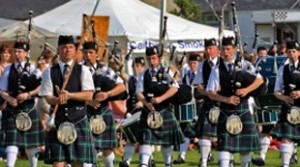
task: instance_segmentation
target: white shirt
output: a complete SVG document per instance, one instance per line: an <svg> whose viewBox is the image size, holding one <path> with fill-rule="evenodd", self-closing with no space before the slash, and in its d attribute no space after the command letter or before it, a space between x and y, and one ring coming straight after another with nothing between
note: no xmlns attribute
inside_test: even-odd
<svg viewBox="0 0 300 167"><path fill-rule="evenodd" d="M221 89L220 86L219 69L219 65L218 65L213 69L212 70L209 79L208 84L206 88L206 91L212 91L216 92L220 90ZM243 60L245 61L242 61L242 70L254 75L256 75L257 78L261 78L261 75L259 74L255 74L255 70L252 64L247 61ZM227 70L228 70L228 66L226 66L230 63L233 63L234 61L230 62L224 62L225 65Z"/></svg>
<svg viewBox="0 0 300 167"><path fill-rule="evenodd" d="M283 80L283 76L284 66L287 64L289 64L289 67L291 71L291 66L293 65L289 60L288 63L286 63L280 67L277 73L276 79L275 83L274 92L279 92L277 91L282 92L283 90L284 85ZM299 62L300 61L296 61L294 64L294 67L297 67Z"/></svg>
<svg viewBox="0 0 300 167"><path fill-rule="evenodd" d="M4 69L4 70L0 79L0 90L5 91L9 90L8 89L8 80L9 74L13 64L8 66ZM36 70L35 66L31 64L30 67L29 72L30 74L37 73ZM17 68L19 64L20 63L15 62L17 63L14 63L14 68L18 69ZM21 65L23 69L26 63L26 61L23 61L21 64Z"/></svg>
<svg viewBox="0 0 300 167"><path fill-rule="evenodd" d="M51 68L47 68L42 75L41 89L39 93L40 96L53 96L53 88L51 78ZM92 75L87 66L82 65L81 80L81 86L83 91L86 90L94 90L94 85ZM63 73L64 65L66 63L64 63L60 61L59 64L61 72ZM67 63L69 64L70 63L71 65L72 61L71 61Z"/></svg>
<svg viewBox="0 0 300 167"><path fill-rule="evenodd" d="M198 70L194 72L192 72L190 69L189 72L188 70L184 76L185 76L185 83L187 83L187 85L196 85L201 83L200 76L200 74ZM190 76L191 78L192 73L194 73L194 76L195 74L193 81L192 79L192 83L190 83L190 78L191 80ZM181 81L181 85L183 82L184 81Z"/></svg>
<svg viewBox="0 0 300 167"><path fill-rule="evenodd" d="M145 72L140 73L138 77L136 89L136 93L139 93L144 92L144 75L147 70L143 71ZM174 74L173 73L170 69L169 71L165 68L164 73L165 74L169 76L168 79L169 87L175 87L179 88L178 82L171 82ZM160 66L154 69L156 73L157 73L160 68ZM150 74L151 69L150 67L148 71ZM167 72L168 71L168 75Z"/></svg>
<svg viewBox="0 0 300 167"><path fill-rule="evenodd" d="M208 61L206 60L205 60L199 63L199 65L198 72L199 70L199 75L196 76L199 77L199 81L202 85L204 83L203 74L203 66L205 61ZM213 59L209 58L208 62L209 61L211 61L213 63L213 67L211 69L215 68L217 64L218 60L218 57L217 57Z"/></svg>

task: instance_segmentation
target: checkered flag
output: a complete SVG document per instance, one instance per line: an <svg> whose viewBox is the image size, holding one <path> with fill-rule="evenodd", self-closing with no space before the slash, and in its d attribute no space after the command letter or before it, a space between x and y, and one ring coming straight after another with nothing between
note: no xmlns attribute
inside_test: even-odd
<svg viewBox="0 0 300 167"><path fill-rule="evenodd" d="M285 11L277 11L279 12L275 12L274 15L274 21L282 21L286 19L287 17L287 12Z"/></svg>

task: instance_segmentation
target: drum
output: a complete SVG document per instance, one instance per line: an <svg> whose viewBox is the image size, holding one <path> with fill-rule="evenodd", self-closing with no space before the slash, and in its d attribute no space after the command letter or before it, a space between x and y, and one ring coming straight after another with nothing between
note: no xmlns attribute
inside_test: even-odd
<svg viewBox="0 0 300 167"><path fill-rule="evenodd" d="M275 83L277 72L279 68L280 67L286 63L287 57L285 56L278 56L277 55L276 60L273 60L276 58L272 56L269 57L265 58L265 60L261 59L257 62L256 66L256 70L264 77L268 79L269 84L268 85L268 93L269 93L273 94ZM276 64L274 66L275 61L278 64Z"/></svg>
<svg viewBox="0 0 300 167"><path fill-rule="evenodd" d="M272 125L276 124L279 119L280 107L281 106L277 106L269 107L271 106L266 107L266 105L262 110L258 110L256 111L255 120L258 125Z"/></svg>
<svg viewBox="0 0 300 167"><path fill-rule="evenodd" d="M256 70L268 81L268 90L266 94L255 99L256 103L256 105L261 107L268 106L275 106L281 103L273 94L277 74L277 70L283 65L284 65L287 60L287 57L285 56L277 56L275 62L277 63L274 67L274 57L270 57L272 56L265 58L265 60L261 59L257 62L256 66ZM275 71L276 66L277 68Z"/></svg>
<svg viewBox="0 0 300 167"><path fill-rule="evenodd" d="M141 114L141 111L140 111L138 112L137 112L131 116L125 119L121 124L121 129L124 134L129 141L133 144L137 142L137 135L139 127L139 123Z"/></svg>
<svg viewBox="0 0 300 167"><path fill-rule="evenodd" d="M195 103L187 103L189 104L179 105L175 105L174 110L175 108L175 116L179 122L183 122L181 123L188 122L192 122L195 117L197 116L196 105Z"/></svg>

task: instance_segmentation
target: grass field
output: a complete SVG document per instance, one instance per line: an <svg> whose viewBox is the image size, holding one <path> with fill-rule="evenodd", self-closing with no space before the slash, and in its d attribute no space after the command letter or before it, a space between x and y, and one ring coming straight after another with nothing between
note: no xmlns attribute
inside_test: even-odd
<svg viewBox="0 0 300 167"><path fill-rule="evenodd" d="M192 151L194 152L188 152L185 164L175 165L172 166L174 167L197 167L199 159L200 154L196 151ZM266 167L280 167L281 165L281 161L279 157L279 152L277 151L269 151L267 155L266 163ZM164 167L164 164L163 159L161 153L157 152L154 154L154 158L156 163L156 167ZM17 167L26 167L30 166L28 160L18 160L16 166ZM138 154L136 153L133 158L131 166L134 167L138 167ZM218 166L217 161L217 154L218 153L214 152L214 159L215 159L211 164L210 162L209 167L216 167ZM235 158L235 166L240 166L239 157L236 153ZM52 165L45 165L42 160L39 163L39 167L49 167ZM115 166L118 167L118 163L120 162L121 158L120 156L117 156ZM0 167L5 167L5 162L0 162ZM101 160L100 160L98 164L98 166L104 166ZM178 153L176 152L175 152L173 158L177 158ZM300 162L299 164L291 166L292 167L300 167ZM299 153L300 149L298 149ZM298 158L299 160L299 155Z"/></svg>

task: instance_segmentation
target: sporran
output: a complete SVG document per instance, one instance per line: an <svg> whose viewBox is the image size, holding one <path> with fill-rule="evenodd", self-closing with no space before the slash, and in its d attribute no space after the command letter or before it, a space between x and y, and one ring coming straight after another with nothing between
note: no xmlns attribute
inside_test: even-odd
<svg viewBox="0 0 300 167"><path fill-rule="evenodd" d="M90 128L93 134L98 135L102 134L105 130L106 129L106 125L105 121L104 121L102 116L95 116L91 118L90 121Z"/></svg>
<svg viewBox="0 0 300 167"><path fill-rule="evenodd" d="M163 118L161 114L162 113L160 113L156 111L152 112L149 112L147 119L147 123L149 127L153 129L157 129L161 127L163 123Z"/></svg>
<svg viewBox="0 0 300 167"><path fill-rule="evenodd" d="M29 130L32 126L32 121L28 114L24 112L19 112L21 113L17 114L15 122L16 124L16 128L21 131L25 131Z"/></svg>
<svg viewBox="0 0 300 167"><path fill-rule="evenodd" d="M69 145L73 143L77 138L77 134L74 124L73 124L69 122L63 122L59 127L57 131L57 137L60 143L67 145Z"/></svg>
<svg viewBox="0 0 300 167"><path fill-rule="evenodd" d="M287 119L290 124L295 125L299 124L300 122L300 108L295 106L292 106L289 111L287 115Z"/></svg>
<svg viewBox="0 0 300 167"><path fill-rule="evenodd" d="M241 133L242 129L243 129L243 125L239 116L233 114L229 116L226 121L226 128L227 132L231 134L232 135L239 135L237 134Z"/></svg>
<svg viewBox="0 0 300 167"><path fill-rule="evenodd" d="M217 124L218 123L218 119L220 114L220 108L218 107L214 107L210 109L209 112L208 117L209 121L213 124Z"/></svg>

